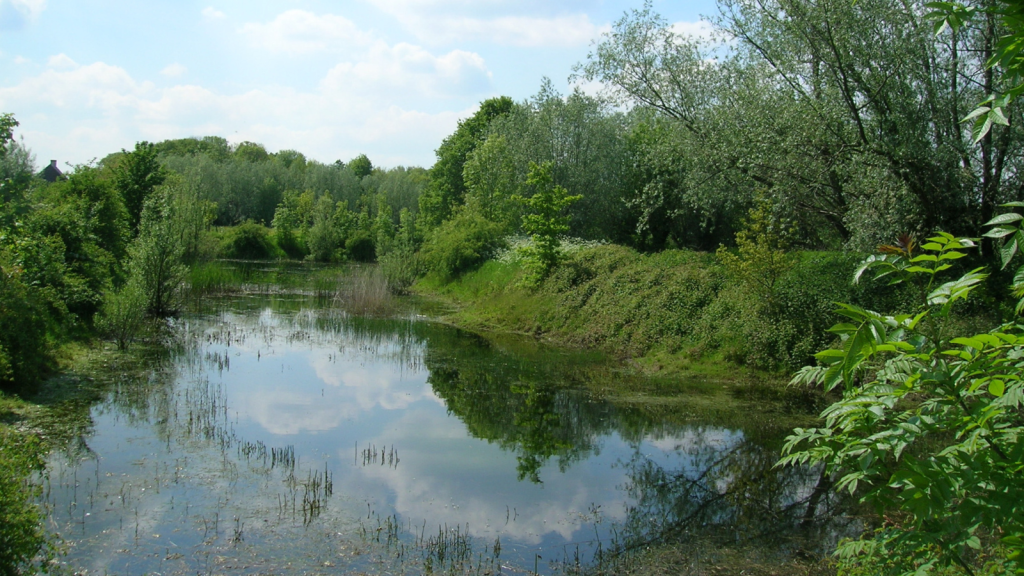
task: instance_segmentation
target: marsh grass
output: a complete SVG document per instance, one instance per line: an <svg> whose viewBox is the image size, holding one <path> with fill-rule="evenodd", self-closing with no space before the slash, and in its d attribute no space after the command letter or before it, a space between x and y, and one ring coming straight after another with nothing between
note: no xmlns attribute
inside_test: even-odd
<svg viewBox="0 0 1024 576"><path fill-rule="evenodd" d="M350 314L366 316L384 316L394 313L397 304L385 278L378 266L361 266L353 268L351 273L339 281L335 295L336 304Z"/></svg>
<svg viewBox="0 0 1024 576"><path fill-rule="evenodd" d="M190 268L188 279L189 293L194 297L215 294L231 293L238 290L243 283L243 279L235 268L226 266L219 262L205 262L194 265Z"/></svg>

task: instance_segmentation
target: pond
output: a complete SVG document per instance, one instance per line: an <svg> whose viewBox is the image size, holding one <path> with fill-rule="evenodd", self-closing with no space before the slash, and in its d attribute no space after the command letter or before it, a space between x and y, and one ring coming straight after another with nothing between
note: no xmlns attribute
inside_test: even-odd
<svg viewBox="0 0 1024 576"><path fill-rule="evenodd" d="M714 409L720 394L700 382L684 388L681 400L664 405L623 396L609 397L602 390L649 390L658 386L595 354L557 349L525 338L475 335L421 316L412 302L387 319L349 315L309 293L263 290L211 298L170 324L167 354L140 377L119 377L89 409L90 424L72 448L53 454L44 487L52 527L64 538L66 564L88 574L222 574L575 572L581 567L625 561L630 552L661 541L691 542L698 557L721 544L742 545L767 556L820 553L853 529L814 469L772 469L785 431L747 403L731 411Z"/></svg>

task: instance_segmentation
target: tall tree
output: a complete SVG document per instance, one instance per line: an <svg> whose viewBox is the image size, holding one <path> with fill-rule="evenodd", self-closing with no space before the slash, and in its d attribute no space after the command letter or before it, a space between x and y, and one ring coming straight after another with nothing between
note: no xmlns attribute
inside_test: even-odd
<svg viewBox="0 0 1024 576"><path fill-rule="evenodd" d="M486 138L489 125L497 118L507 114L512 111L515 105L511 98L503 96L482 101L479 109L473 116L459 122L457 130L445 139L436 151L437 161L430 171L430 180L419 201L421 220L427 227L432 228L451 217L453 210L464 203L466 188L463 177L464 167L470 153Z"/></svg>
<svg viewBox="0 0 1024 576"><path fill-rule="evenodd" d="M348 167L357 178L362 178L370 175L373 170L373 166L368 157L364 154L361 154L350 161L347 165Z"/></svg>
<svg viewBox="0 0 1024 576"><path fill-rule="evenodd" d="M142 212L146 201L155 188L163 183L166 178L166 172L158 161L156 147L147 141L137 142L133 151L129 152L123 149L121 158L114 168L114 183L124 202L124 206L128 212L132 232L137 234Z"/></svg>

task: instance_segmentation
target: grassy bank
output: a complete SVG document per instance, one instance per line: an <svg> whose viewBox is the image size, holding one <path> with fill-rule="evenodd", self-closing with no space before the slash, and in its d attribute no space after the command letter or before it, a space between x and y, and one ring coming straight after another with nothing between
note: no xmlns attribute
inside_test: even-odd
<svg viewBox="0 0 1024 576"><path fill-rule="evenodd" d="M750 371L784 378L791 371L811 361L812 354L834 341L827 329L836 322L835 302L848 302L881 310L896 309L905 296L900 292L849 282L860 259L858 254L810 252L792 254L791 266L776 280L772 301L767 302L743 282L734 280L716 255L683 250L672 250L646 255L621 246L605 245L574 250L536 289L522 286L523 269L515 257L490 260L477 269L447 283L431 276L415 284L417 293L443 297L454 305L449 320L471 329L527 333L567 345L598 349L629 359L650 373L696 374L727 379Z"/></svg>

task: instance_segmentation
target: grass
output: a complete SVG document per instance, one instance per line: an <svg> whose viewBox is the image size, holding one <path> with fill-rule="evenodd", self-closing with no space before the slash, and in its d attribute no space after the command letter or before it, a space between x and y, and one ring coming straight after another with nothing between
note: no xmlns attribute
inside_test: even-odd
<svg viewBox="0 0 1024 576"><path fill-rule="evenodd" d="M783 379L800 367L813 361L813 354L835 342L827 329L840 319L834 312L838 301L882 311L901 310L905 294L866 282L851 284L852 273L861 257L853 253L795 252L792 264L775 284L775 298L769 303L743 281L733 278L715 254L672 249L654 254L644 254L616 245L582 245L567 253L563 262L535 289L524 288L521 281L525 274L518 259L503 256L448 282L434 276L420 280L413 288L418 294L438 296L451 302L456 309L445 317L453 323L474 330L508 331L528 334L569 346L598 349L630 361L646 372L725 379Z"/></svg>
<svg viewBox="0 0 1024 576"><path fill-rule="evenodd" d="M359 266L353 268L351 273L339 279L335 296L335 302L348 313L365 316L385 316L393 313L396 308L396 302L390 290L383 274L377 266Z"/></svg>

